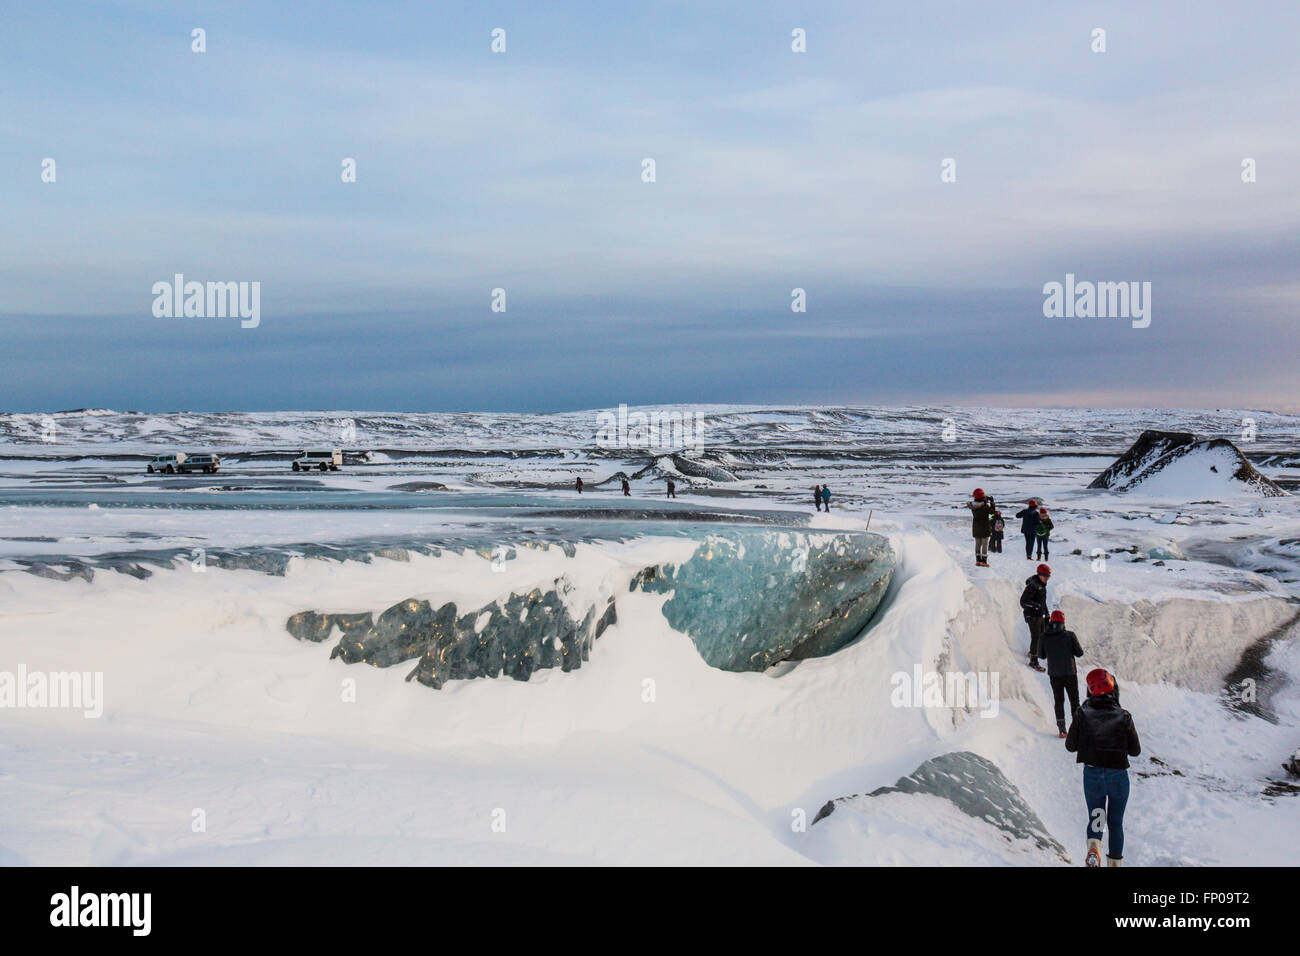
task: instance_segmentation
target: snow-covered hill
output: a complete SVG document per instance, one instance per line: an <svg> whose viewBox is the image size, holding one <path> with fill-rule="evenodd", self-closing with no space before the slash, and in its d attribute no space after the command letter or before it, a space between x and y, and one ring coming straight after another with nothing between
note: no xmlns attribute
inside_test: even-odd
<svg viewBox="0 0 1300 956"><path fill-rule="evenodd" d="M971 445L1042 454L1053 450L1120 449L1143 429L1164 429L1239 440L1244 432L1257 437L1261 447L1277 449L1300 435L1300 416L1249 410L1067 409L1016 409L955 406L845 407L699 405L640 407L643 412L700 414L703 420L702 442L709 448L751 452L896 453L933 450L960 451ZM197 446L220 452L290 451L322 443L401 453L416 452L506 450L517 454L598 448L597 436L609 408L551 414L472 413L379 413L354 410L275 412L199 412L143 413L96 409L50 413L0 413L0 458L15 453L155 453L172 445Z"/></svg>
<svg viewBox="0 0 1300 956"><path fill-rule="evenodd" d="M1144 431L1135 444L1093 481L1090 487L1124 491L1140 486L1148 497L1189 501L1245 495L1276 497L1287 494L1278 485L1260 473L1232 442L1226 439L1200 440L1190 433Z"/></svg>

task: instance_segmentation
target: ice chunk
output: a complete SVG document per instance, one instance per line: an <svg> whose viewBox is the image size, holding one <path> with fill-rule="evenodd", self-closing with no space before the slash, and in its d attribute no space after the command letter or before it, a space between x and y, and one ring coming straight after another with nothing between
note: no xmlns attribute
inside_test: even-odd
<svg viewBox="0 0 1300 956"><path fill-rule="evenodd" d="M814 824L831 815L840 805L861 813L871 813L870 799L892 793L931 794L948 800L968 816L990 823L1011 840L1031 840L1041 849L1048 850L1068 862L1065 849L1048 831L1039 817L1020 795L1018 788L989 760L972 752L961 751L943 754L925 761L913 773L898 780L895 785L878 788L868 794L835 799L827 802L813 819Z"/></svg>
<svg viewBox="0 0 1300 956"><path fill-rule="evenodd" d="M309 610L289 617L285 628L297 639L321 643L338 627L343 635L330 655L349 663L366 663L383 668L419 657L418 666L408 677L438 689L448 680L506 676L525 681L538 669L558 667L567 672L588 659L591 645L617 619L612 596L587 608L581 619L575 618L563 599L573 586L561 576L549 590L535 589L461 614L450 601L435 609L428 600L407 599L386 609L374 621L370 614L323 614Z"/></svg>
<svg viewBox="0 0 1300 956"><path fill-rule="evenodd" d="M672 592L662 611L672 627L689 635L708 664L731 671L762 670L782 660L798 660L832 653L856 637L874 614L892 579L896 558L886 538L867 532L813 533L790 529L727 527L708 535L690 559L681 564L644 569L630 585L652 593Z"/></svg>

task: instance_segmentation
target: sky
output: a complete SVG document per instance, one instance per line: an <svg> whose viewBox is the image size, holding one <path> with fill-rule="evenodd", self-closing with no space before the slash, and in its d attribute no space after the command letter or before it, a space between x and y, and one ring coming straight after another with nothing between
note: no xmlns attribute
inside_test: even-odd
<svg viewBox="0 0 1300 956"><path fill-rule="evenodd" d="M165 3L0 3L0 411L313 409L542 411L679 403L1096 405L1300 410L1300 62L1300 3L770 3ZM1136 329L1126 317L1045 317L1044 284L1077 280L1151 283L1151 325ZM154 286L180 273L188 281L259 282L260 316L254 329L231 317L156 317ZM807 311L792 311L793 290L802 288ZM805 31L806 52L792 50L794 29ZM1254 160L1255 182L1243 182L1243 160Z"/></svg>

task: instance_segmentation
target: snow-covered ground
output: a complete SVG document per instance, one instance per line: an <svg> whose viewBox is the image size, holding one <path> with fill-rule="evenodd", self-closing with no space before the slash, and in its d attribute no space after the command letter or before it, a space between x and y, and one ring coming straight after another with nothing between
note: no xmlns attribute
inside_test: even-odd
<svg viewBox="0 0 1300 956"><path fill-rule="evenodd" d="M1293 622L1300 571L1300 497L1260 498L1188 473L1119 494L1086 486L1148 426L1240 441L1246 418L1255 432L1239 447L1284 488L1298 477L1300 418L1245 412L1075 412L949 409L706 409L706 441L682 461L637 449L596 447L594 412L551 416L62 414L51 432L41 416L0 416L0 609L0 671L103 673L102 717L68 709L0 708L0 863L673 863L1064 864L1063 860L925 793L855 800L809 827L825 802L891 784L940 752L970 751L992 760L1077 864L1085 819L1078 768L1055 735L1047 678L1023 666L1026 637L1016 598L1032 567L1010 517L1033 495L1054 517L1051 596L1086 647L1081 666L1113 669L1143 739L1126 823L1129 865L1286 864L1300 858L1300 794L1264 794L1300 741L1300 647ZM624 513L616 534L585 536L573 550L525 548L499 572L470 540L527 532L555 541L573 521L614 522L606 511L649 504L678 513L779 511L815 527L869 529L888 535L901 563L886 603L861 638L833 655L747 674L713 670L658 611L666 596L627 591L627 581L647 564L683 560L695 544L642 514ZM284 621L299 610L377 611L414 595L480 603L563 576L618 599L618 617L579 671L542 671L527 682L477 679L435 690L404 679L410 668L348 665L287 634ZM994 706L897 707L896 676L921 668L998 676ZM976 570L964 502L977 484L995 496L1009 521L1005 552ZM291 451L326 443L338 421L353 422L344 472L307 476L288 473ZM218 476L145 476L146 457L175 446L220 452L228 465ZM185 554L243 547L296 553L279 574L209 565L196 574ZM1272 634L1259 676L1264 717L1230 704L1225 683L1244 655ZM305 544L335 544L375 556L367 561L312 557ZM832 486L833 511L814 515L808 500L814 480ZM439 554L389 548L419 540L445 543ZM735 481L690 476L699 464L726 469ZM59 577L26 572L36 565L56 573L92 564L93 574ZM680 499L662 502L664 474L678 475ZM438 481L447 490L395 491L409 481ZM631 503L608 478L633 475ZM581 500L567 489L579 473L590 483Z"/></svg>

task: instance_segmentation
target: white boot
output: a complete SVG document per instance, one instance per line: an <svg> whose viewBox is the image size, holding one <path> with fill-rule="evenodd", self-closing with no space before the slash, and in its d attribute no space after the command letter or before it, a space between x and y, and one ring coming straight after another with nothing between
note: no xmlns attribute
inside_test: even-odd
<svg viewBox="0 0 1300 956"><path fill-rule="evenodd" d="M1088 839L1087 844L1087 851L1085 861L1085 865L1089 867L1100 867L1102 864L1102 844L1100 839Z"/></svg>
<svg viewBox="0 0 1300 956"><path fill-rule="evenodd" d="M1121 867L1123 864L1122 858L1112 858L1107 855L1106 861L1108 867Z"/></svg>

